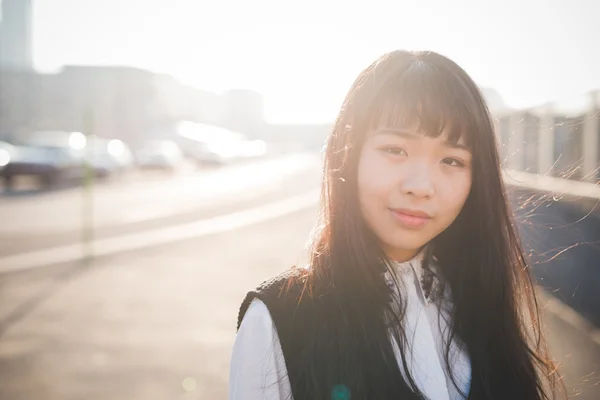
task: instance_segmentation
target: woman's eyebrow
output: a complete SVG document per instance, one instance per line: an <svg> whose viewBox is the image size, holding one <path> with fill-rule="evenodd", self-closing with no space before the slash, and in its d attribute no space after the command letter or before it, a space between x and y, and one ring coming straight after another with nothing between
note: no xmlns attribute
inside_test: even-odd
<svg viewBox="0 0 600 400"><path fill-rule="evenodd" d="M403 129L397 128L385 128L377 130L374 134L375 136L382 135L392 135L411 140L416 140L420 139L424 135L419 133ZM457 149L465 150L470 152L472 150L470 146L457 142L446 140L443 143L444 146Z"/></svg>

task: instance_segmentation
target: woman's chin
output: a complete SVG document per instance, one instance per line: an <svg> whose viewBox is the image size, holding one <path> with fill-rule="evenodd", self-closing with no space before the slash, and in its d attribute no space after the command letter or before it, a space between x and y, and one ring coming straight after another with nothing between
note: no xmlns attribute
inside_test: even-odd
<svg viewBox="0 0 600 400"><path fill-rule="evenodd" d="M385 252L390 259L397 261L405 261L415 256L428 242L427 240L407 240L407 238L403 238L403 240L397 240L385 241L385 244L383 246Z"/></svg>

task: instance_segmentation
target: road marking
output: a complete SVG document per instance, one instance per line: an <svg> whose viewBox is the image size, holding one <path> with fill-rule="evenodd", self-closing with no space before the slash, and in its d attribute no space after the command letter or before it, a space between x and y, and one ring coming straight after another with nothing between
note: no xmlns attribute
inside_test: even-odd
<svg viewBox="0 0 600 400"><path fill-rule="evenodd" d="M95 240L91 245L94 256L98 257L146 248L157 245L166 244L193 238L242 228L290 214L317 205L320 189L315 189L306 193L253 208L194 222L182 224L136 233ZM85 257L83 244L74 244L49 249L18 254L0 258L0 273L19 271L81 260Z"/></svg>

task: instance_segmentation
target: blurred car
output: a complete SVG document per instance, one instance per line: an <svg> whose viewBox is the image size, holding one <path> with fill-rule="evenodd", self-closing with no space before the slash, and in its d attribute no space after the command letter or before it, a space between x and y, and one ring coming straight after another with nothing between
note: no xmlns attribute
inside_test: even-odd
<svg viewBox="0 0 600 400"><path fill-rule="evenodd" d="M107 177L112 175L125 173L133 168L135 164L133 153L125 143L117 139L110 139L95 137L89 137L86 147L86 156L96 176L103 177Z"/></svg>
<svg viewBox="0 0 600 400"><path fill-rule="evenodd" d="M257 140L248 140L242 137L229 137L198 145L198 151L196 158L202 161L208 161L222 164L240 161L264 156L266 152L266 145L263 141Z"/></svg>
<svg viewBox="0 0 600 400"><path fill-rule="evenodd" d="M136 152L136 162L141 168L154 169L163 169L174 170L181 164L184 158L183 154L180 148L175 142L166 140L153 140L145 143L141 149Z"/></svg>
<svg viewBox="0 0 600 400"><path fill-rule="evenodd" d="M268 150L265 142L261 140L249 140L241 133L232 131L222 127L199 123L184 121L178 126L177 133L180 139L183 139L186 154L196 161L201 163L224 164L264 156Z"/></svg>
<svg viewBox="0 0 600 400"><path fill-rule="evenodd" d="M0 170L2 170L10 161L13 156L14 158L15 149L12 145L6 142L4 142L0 141Z"/></svg>
<svg viewBox="0 0 600 400"><path fill-rule="evenodd" d="M86 139L82 133L78 132L48 131L40 131L31 134L17 145L13 146L9 153L12 153L8 162L0 171L0 175L4 180L6 186L10 188L17 176L27 175L37 177L44 186L49 186L64 180L71 180L80 179L84 176L83 151L85 147Z"/></svg>

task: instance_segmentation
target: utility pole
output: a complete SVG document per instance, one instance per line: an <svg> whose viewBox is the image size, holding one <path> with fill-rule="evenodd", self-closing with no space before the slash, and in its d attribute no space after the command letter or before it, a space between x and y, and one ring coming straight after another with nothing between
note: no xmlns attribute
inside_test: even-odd
<svg viewBox="0 0 600 400"><path fill-rule="evenodd" d="M84 175L82 205L82 252L86 261L90 261L94 255L93 243L94 237L94 203L93 195L94 171L91 162L91 157L93 157L93 144L94 122L92 109L88 109L85 113L84 118L84 133L86 140L86 144L84 150L83 161Z"/></svg>

